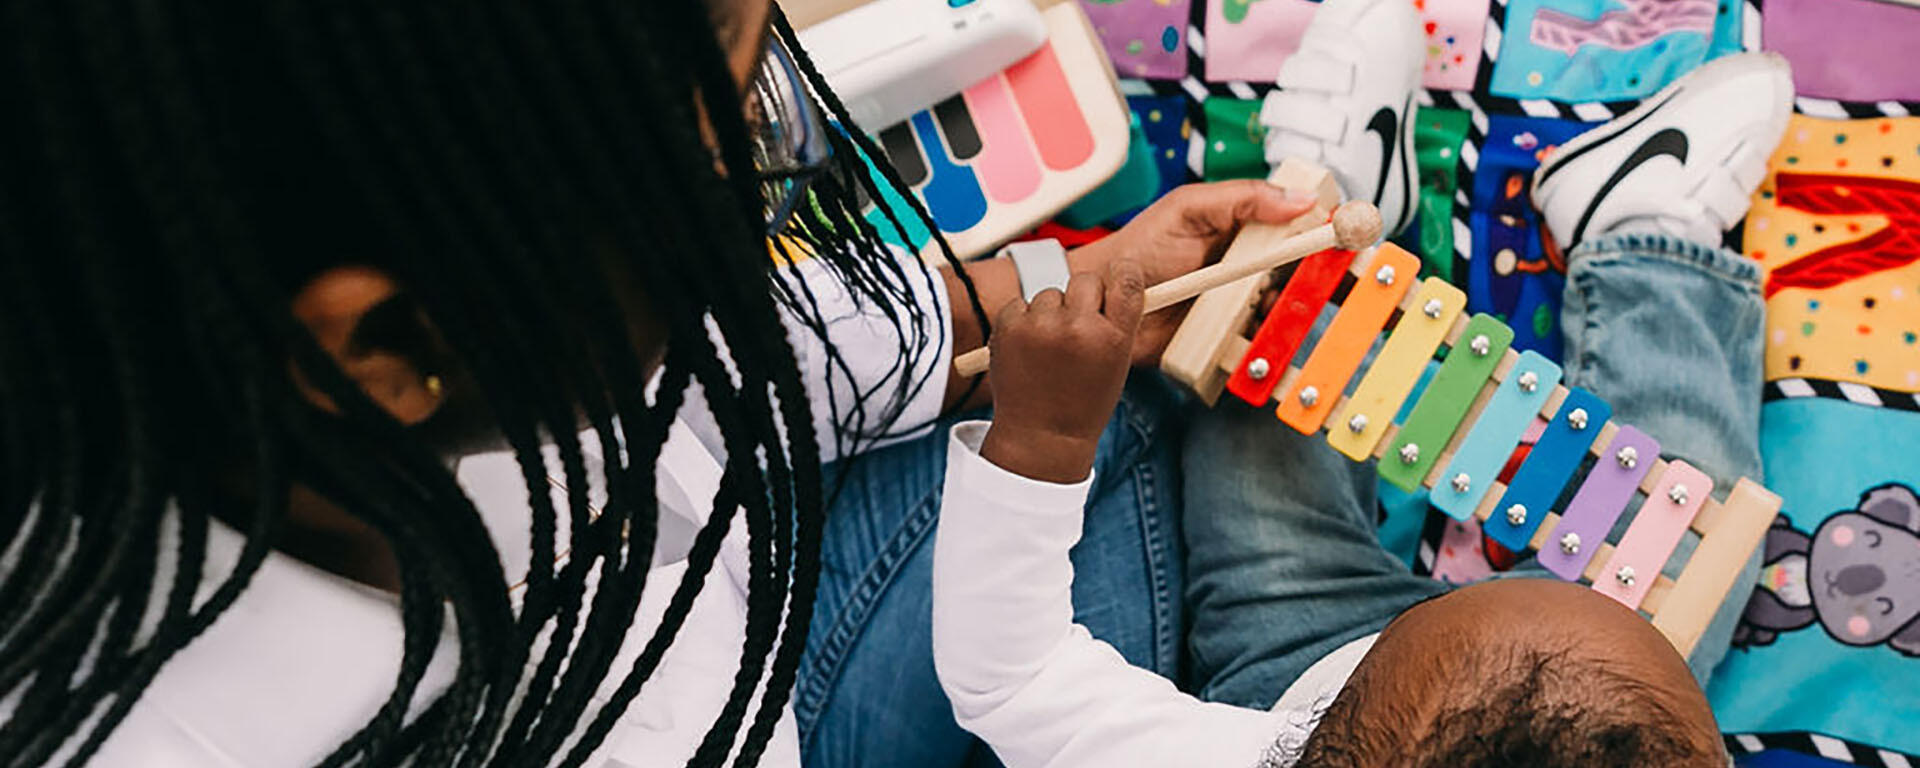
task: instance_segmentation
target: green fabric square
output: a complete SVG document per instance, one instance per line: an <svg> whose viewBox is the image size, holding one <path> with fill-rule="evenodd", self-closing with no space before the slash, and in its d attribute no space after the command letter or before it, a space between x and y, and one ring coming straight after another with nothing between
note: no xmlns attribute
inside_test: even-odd
<svg viewBox="0 0 1920 768"><path fill-rule="evenodd" d="M1454 250L1453 212L1458 184L1457 171L1460 151L1466 140L1470 117L1467 112L1459 110L1428 108L1417 111L1415 119L1415 142L1420 192L1416 229L1419 237L1416 250L1423 260L1423 272L1460 285L1465 276L1453 276Z"/></svg>
<svg viewBox="0 0 1920 768"><path fill-rule="evenodd" d="M1208 182L1244 178L1264 178L1270 173L1263 147L1265 128L1258 122L1261 100L1210 98L1203 102L1207 128L1203 179Z"/></svg>

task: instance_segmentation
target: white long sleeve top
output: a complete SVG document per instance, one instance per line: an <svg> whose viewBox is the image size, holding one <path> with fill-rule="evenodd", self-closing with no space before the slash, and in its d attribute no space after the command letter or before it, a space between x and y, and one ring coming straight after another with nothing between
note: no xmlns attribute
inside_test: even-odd
<svg viewBox="0 0 1920 768"><path fill-rule="evenodd" d="M989 423L976 420L953 427L933 569L933 645L936 669L959 724L987 742L1008 768L1292 766L1312 729L1374 640L1374 635L1353 642L1318 661L1268 712L1202 701L1180 691L1165 678L1131 665L1115 650L1072 621L1070 548L1080 539L1084 506L1093 477L1068 486L1032 480L999 468L977 453Z"/></svg>
<svg viewBox="0 0 1920 768"><path fill-rule="evenodd" d="M315 764L371 717L389 694L400 665L403 637L397 598L273 552L235 603L207 631L171 658L90 764L147 768L266 768ZM745 628L747 565L744 532L738 518L686 621L656 672L587 765L597 768L645 768L684 765L721 709L737 669ZM932 323L919 369L901 372L895 364L901 339L879 308L859 303L814 262L797 267L827 319L827 334L845 356L846 372L830 372L824 341L789 317L786 322L826 459L834 458L830 402L847 403L856 391L880 390L923 378L887 431L890 437L863 448L924 434L942 408L952 332L944 284L937 275L907 277L911 301ZM653 632L684 570L684 556L694 531L708 519L720 472L718 430L694 396L675 425L660 461L661 541L639 610L612 670L626 670ZM511 581L528 572L527 488L511 455L497 454L462 461L458 478L489 528ZM210 525L202 600L231 569L244 542L241 534L216 522ZM451 682L459 646L450 625L418 691L414 712ZM759 764L774 768L799 768L799 743L788 708ZM19 704L18 691L0 700L0 720ZM163 574L178 548L162 544ZM620 682L616 673L601 686L602 698ZM156 585L155 605L164 602L165 578ZM0 553L2 573L18 553ZM592 466L594 441L583 444Z"/></svg>

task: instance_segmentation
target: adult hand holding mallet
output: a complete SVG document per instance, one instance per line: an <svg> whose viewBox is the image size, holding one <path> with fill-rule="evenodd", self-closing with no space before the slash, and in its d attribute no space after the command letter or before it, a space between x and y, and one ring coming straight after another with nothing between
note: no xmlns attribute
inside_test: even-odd
<svg viewBox="0 0 1920 768"><path fill-rule="evenodd" d="M1270 270L1328 249L1359 250L1375 243L1380 237L1382 225L1378 211L1371 203L1352 201L1337 207L1328 223L1281 241L1272 251L1257 258L1215 264L1152 286L1145 293L1144 313L1151 313L1180 303L1212 289L1258 273ZM974 376L986 371L990 364L990 350L984 347L959 355L954 361L956 371L963 376Z"/></svg>

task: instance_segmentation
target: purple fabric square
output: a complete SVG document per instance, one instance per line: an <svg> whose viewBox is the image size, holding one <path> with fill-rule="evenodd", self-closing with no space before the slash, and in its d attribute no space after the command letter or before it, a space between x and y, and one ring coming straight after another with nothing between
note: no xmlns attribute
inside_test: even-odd
<svg viewBox="0 0 1920 768"><path fill-rule="evenodd" d="M1915 41L1920 41L1920 8L1886 0L1766 0L1762 25L1762 47L1785 55L1792 64L1796 89L1799 95L1851 101L1920 100L1920 77L1914 77L1913 62Z"/></svg>
<svg viewBox="0 0 1920 768"><path fill-rule="evenodd" d="M1081 0L1082 5L1100 37L1118 75L1123 78L1180 79L1186 75L1187 69L1185 32L1191 0Z"/></svg>

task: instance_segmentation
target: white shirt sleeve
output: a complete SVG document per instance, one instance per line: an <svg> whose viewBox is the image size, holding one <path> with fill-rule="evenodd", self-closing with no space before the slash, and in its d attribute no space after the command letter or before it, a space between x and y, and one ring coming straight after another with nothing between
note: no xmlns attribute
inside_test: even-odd
<svg viewBox="0 0 1920 768"><path fill-rule="evenodd" d="M749 559L745 518L737 515L730 521L719 551L681 629L655 671L599 753L606 757L600 768L640 768L686 765L724 706L740 664L741 647L746 635ZM695 532L709 520L721 470L681 423L674 423L662 452L659 477L662 535L668 533L668 523L684 531L685 544L690 545ZM671 561L652 570L627 639L600 693L604 700L662 622L668 604L686 573L685 547L669 558L657 547L655 562ZM771 768L800 768L798 740L791 705L784 706L759 764ZM763 691L756 694L748 712L757 712ZM747 729L744 721L736 745Z"/></svg>
<svg viewBox="0 0 1920 768"><path fill-rule="evenodd" d="M901 303L889 308L857 297L817 260L805 260L792 267L791 281L810 295L824 324L825 339L783 306L780 313L805 387L823 461L839 459L842 447L835 442L836 422L848 419L859 399L866 397L863 437L853 448L864 451L925 435L942 411L952 353L952 320L944 278L936 269L923 266L915 256L895 249L903 270ZM689 393L681 415L715 456L725 455L718 431L697 385ZM922 345L910 366L900 353L903 345ZM917 312L925 324L917 333L911 326L909 317ZM828 355L828 341L842 358L837 362ZM896 404L899 410L892 420L883 419Z"/></svg>
<svg viewBox="0 0 1920 768"><path fill-rule="evenodd" d="M736 581L745 575L736 573L724 561L715 563L681 630L654 673L595 756L600 762L587 763L602 768L642 768L686 765L723 708L738 669L746 621L746 604ZM650 575L631 631L595 703L605 701L661 622L668 602L687 570L685 561L655 569ZM791 706L785 706L758 765L770 768L800 768L799 747ZM736 739L736 750L761 699L756 693Z"/></svg>
<svg viewBox="0 0 1920 768"><path fill-rule="evenodd" d="M985 740L1010 768L1101 766L1208 766L1213 768L1256 765L1286 722L1272 713L1202 702L1177 690L1170 681L1128 664L1116 650L1073 622L1070 590L1073 574L1068 553L1081 534L1083 507L1093 478L1068 486L1035 481L1002 470L977 454L988 423L968 421L953 428L933 572L933 646L936 670L960 725Z"/></svg>

